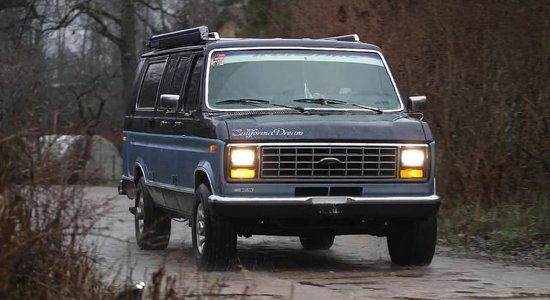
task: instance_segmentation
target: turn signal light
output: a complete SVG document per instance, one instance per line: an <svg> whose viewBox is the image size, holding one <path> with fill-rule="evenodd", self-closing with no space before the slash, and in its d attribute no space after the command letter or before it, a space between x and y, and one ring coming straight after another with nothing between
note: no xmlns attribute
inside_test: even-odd
<svg viewBox="0 0 550 300"><path fill-rule="evenodd" d="M407 168L405 169L401 169L400 172L400 178L411 179L416 179L423 178L424 176L424 174L423 169L413 168Z"/></svg>
<svg viewBox="0 0 550 300"><path fill-rule="evenodd" d="M230 177L233 179L251 179L256 177L255 170L256 169L240 168L232 168L230 171Z"/></svg>

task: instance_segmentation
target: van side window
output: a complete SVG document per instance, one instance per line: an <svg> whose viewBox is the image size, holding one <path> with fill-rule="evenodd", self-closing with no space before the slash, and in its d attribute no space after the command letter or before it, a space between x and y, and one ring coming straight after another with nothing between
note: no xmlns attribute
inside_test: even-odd
<svg viewBox="0 0 550 300"><path fill-rule="evenodd" d="M174 94L179 95L183 84L184 78L190 63L188 62L190 61L189 57L181 56L176 57L172 57L168 63L160 92L160 94Z"/></svg>
<svg viewBox="0 0 550 300"><path fill-rule="evenodd" d="M163 73L166 62L154 62L148 65L142 84L137 104L137 108L154 108L155 104L160 81Z"/></svg>
<svg viewBox="0 0 550 300"><path fill-rule="evenodd" d="M180 94L181 89L183 85L185 76L189 67L190 63L190 59L187 57L180 57L179 62L174 75L173 79L171 83L170 90L175 94Z"/></svg>
<svg viewBox="0 0 550 300"><path fill-rule="evenodd" d="M200 86L202 71L203 64L204 58L202 57L197 57L194 62L193 68L190 77L187 90L185 96L185 111L195 111L197 107L198 99L198 93Z"/></svg>
<svg viewBox="0 0 550 300"><path fill-rule="evenodd" d="M180 95L180 93L186 73L190 63L189 57L181 56L174 56L170 58L170 59L166 67L166 70L164 74L164 78L162 82L160 90L159 95L165 94ZM160 105L159 103L156 105ZM180 104L181 107L181 101Z"/></svg>

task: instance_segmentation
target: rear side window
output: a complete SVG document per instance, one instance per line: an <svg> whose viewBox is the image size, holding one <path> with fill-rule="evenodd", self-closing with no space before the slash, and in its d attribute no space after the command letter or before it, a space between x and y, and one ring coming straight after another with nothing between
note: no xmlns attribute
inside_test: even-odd
<svg viewBox="0 0 550 300"><path fill-rule="evenodd" d="M140 93L137 104L137 108L153 108L155 104L157 95L158 88L160 83L166 62L154 62L149 64L147 68L146 73L141 86Z"/></svg>
<svg viewBox="0 0 550 300"><path fill-rule="evenodd" d="M201 77L202 73L203 61L204 61L203 57L198 57L195 61L193 67L190 77L188 88L185 95L185 111L195 111L197 106L199 93L198 93L200 86Z"/></svg>
<svg viewBox="0 0 550 300"><path fill-rule="evenodd" d="M190 58L185 56L173 56L169 61L166 67L164 74L164 78L161 84L159 95L166 94L179 95L183 84L184 79L190 64ZM160 105L159 101L157 101L157 105ZM181 109L181 101L179 107Z"/></svg>
<svg viewBox="0 0 550 300"><path fill-rule="evenodd" d="M180 57L172 57L168 63L165 73L164 78L160 92L160 94L174 94L179 95L183 84L184 78L190 63L188 62L190 61L189 57L182 56Z"/></svg>
<svg viewBox="0 0 550 300"><path fill-rule="evenodd" d="M185 76L189 67L190 63L190 61L188 57L181 57L178 64L172 81L170 86L171 92L172 90L174 94L179 94L183 84Z"/></svg>

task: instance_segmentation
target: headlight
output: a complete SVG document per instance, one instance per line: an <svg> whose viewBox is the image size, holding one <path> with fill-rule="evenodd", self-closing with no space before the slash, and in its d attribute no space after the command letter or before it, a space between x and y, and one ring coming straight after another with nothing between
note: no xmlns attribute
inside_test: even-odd
<svg viewBox="0 0 550 300"><path fill-rule="evenodd" d="M420 167L424 166L425 156L425 151L420 149L406 149L401 151L401 165L405 167Z"/></svg>
<svg viewBox="0 0 550 300"><path fill-rule="evenodd" d="M229 147L229 170L228 174L230 179L252 179L256 178L256 157L257 149L253 148Z"/></svg>
<svg viewBox="0 0 550 300"><path fill-rule="evenodd" d="M425 173L426 150L419 148L401 148L400 161L401 161L400 166L399 177L402 179L421 179L425 178L426 172Z"/></svg>
<svg viewBox="0 0 550 300"><path fill-rule="evenodd" d="M232 166L254 166L255 158L255 151L251 149L232 149L231 152L231 162Z"/></svg>

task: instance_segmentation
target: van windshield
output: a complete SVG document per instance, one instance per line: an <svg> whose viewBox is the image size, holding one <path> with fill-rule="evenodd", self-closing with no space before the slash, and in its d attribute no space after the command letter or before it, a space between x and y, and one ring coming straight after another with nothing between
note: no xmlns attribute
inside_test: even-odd
<svg viewBox="0 0 550 300"><path fill-rule="evenodd" d="M398 110L402 107L391 79L379 54L368 52L313 50L229 50L213 52L209 63L207 94L207 103L210 108L222 110L284 109L273 105L299 106L310 109L357 109L351 103L387 110ZM317 101L304 101L304 99L323 99L342 100L341 103Z"/></svg>

